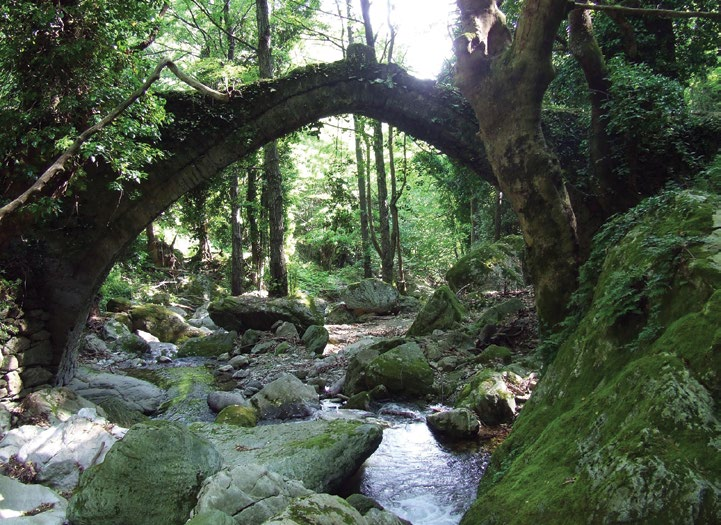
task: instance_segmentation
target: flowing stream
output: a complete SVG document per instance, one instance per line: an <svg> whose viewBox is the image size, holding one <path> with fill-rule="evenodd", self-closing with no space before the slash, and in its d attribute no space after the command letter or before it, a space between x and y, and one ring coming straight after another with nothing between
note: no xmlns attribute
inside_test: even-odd
<svg viewBox="0 0 721 525"><path fill-rule="evenodd" d="M425 424L422 413L403 407L402 411L390 410L396 414L404 411L404 415L386 415L383 408L379 416L391 426L384 430L383 440L379 448L364 464L356 475L346 486L345 495L358 492L376 500L388 510L417 525L456 525L475 498L477 485L488 463L489 455L475 442L442 443L437 440Z"/></svg>

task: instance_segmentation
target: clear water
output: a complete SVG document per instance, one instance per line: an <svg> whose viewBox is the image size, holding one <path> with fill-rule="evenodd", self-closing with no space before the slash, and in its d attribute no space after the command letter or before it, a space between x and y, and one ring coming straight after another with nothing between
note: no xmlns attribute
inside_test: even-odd
<svg viewBox="0 0 721 525"><path fill-rule="evenodd" d="M457 525L463 514L475 499L476 489L488 462L489 454L481 449L478 443L472 442L441 443L434 437L420 416L412 419L396 416L379 416L391 424L390 428L385 428L383 440L378 450L369 458L346 488L345 493L358 492L372 498L392 512L416 525Z"/></svg>

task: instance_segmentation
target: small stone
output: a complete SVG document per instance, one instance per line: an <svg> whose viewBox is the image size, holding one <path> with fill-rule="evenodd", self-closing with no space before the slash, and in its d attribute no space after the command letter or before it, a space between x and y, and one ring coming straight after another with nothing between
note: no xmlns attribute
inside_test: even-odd
<svg viewBox="0 0 721 525"><path fill-rule="evenodd" d="M232 373L236 370L229 364L227 364L222 366L218 367L218 372L223 373Z"/></svg>
<svg viewBox="0 0 721 525"><path fill-rule="evenodd" d="M275 330L275 336L287 339L295 340L299 338L299 334L297 329L293 323L287 322L282 322Z"/></svg>
<svg viewBox="0 0 721 525"><path fill-rule="evenodd" d="M172 363L173 360L169 357L164 355L162 355L157 358L157 362L160 364L165 364Z"/></svg>
<svg viewBox="0 0 721 525"><path fill-rule="evenodd" d="M207 404L212 411L218 413L228 406L235 405L249 406L250 404L240 391L234 390L236 391L221 391L211 392L207 397Z"/></svg>
<svg viewBox="0 0 721 525"><path fill-rule="evenodd" d="M312 325L307 329L303 335L302 340L308 351L314 354L322 355L324 350L328 343L329 339L329 332L325 327L317 325Z"/></svg>
<svg viewBox="0 0 721 525"><path fill-rule="evenodd" d="M250 371L248 370L237 370L232 376L232 378L237 380L244 379L250 376Z"/></svg>
<svg viewBox="0 0 721 525"><path fill-rule="evenodd" d="M477 436L480 428L480 424L476 416L471 410L465 409L455 409L429 415L426 419L427 424L432 430L450 438L461 439L471 438Z"/></svg>
<svg viewBox="0 0 721 525"><path fill-rule="evenodd" d="M229 360L229 365L236 369L239 369L249 365L251 359L244 355L238 355Z"/></svg>
<svg viewBox="0 0 721 525"><path fill-rule="evenodd" d="M3 358L1 363L0 370L7 372L16 371L19 367L19 363L17 357L14 355L8 355Z"/></svg>
<svg viewBox="0 0 721 525"><path fill-rule="evenodd" d="M222 424L245 427L255 427L257 424L258 416L255 408L249 406L237 405L231 405L224 408L218 415L215 420L215 423Z"/></svg>
<svg viewBox="0 0 721 525"><path fill-rule="evenodd" d="M223 353L218 356L217 359L220 362L226 362L230 360L232 358L231 357L230 353L226 352L227 353Z"/></svg>

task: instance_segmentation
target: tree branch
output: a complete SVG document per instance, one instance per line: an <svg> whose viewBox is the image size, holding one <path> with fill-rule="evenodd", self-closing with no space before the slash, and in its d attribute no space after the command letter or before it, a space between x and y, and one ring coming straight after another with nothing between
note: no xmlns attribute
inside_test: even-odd
<svg viewBox="0 0 721 525"><path fill-rule="evenodd" d="M569 4L573 8L577 8L601 11L606 11L620 13L632 16L652 16L664 18L678 18L682 19L695 18L705 18L715 20L721 20L721 12L683 11L659 9L634 8L615 5L607 5L589 4L574 2Z"/></svg>
<svg viewBox="0 0 721 525"><path fill-rule="evenodd" d="M34 184L19 196L0 209L0 228L7 221L8 217L33 200L38 195L46 191L50 183L58 182L56 191L68 182L59 178L65 171L65 165L74 155L78 153L82 144L112 122L119 116L134 102L146 93L153 83L159 80L162 70L167 68L179 79L203 94L221 102L227 103L230 99L230 95L216 91L204 85L194 78L182 72L171 59L165 59L159 63L143 85L117 106L99 122L84 131L78 136L70 147L66 149L40 177L36 180Z"/></svg>

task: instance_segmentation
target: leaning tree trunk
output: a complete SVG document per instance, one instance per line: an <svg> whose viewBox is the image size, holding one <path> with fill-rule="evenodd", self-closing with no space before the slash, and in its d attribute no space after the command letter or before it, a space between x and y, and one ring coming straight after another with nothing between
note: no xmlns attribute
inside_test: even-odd
<svg viewBox="0 0 721 525"><path fill-rule="evenodd" d="M545 327L550 328L565 318L571 294L577 286L579 251L576 219L563 181L561 168L557 158L547 145L540 126L543 95L553 77L551 58L552 45L558 28L565 15L565 0L526 0L514 41L495 0L457 0L461 13L464 34L453 43L458 60L456 81L460 90L472 105L479 121L480 133L490 162L502 190L518 216L528 250L528 269L535 288L538 314Z"/></svg>
<svg viewBox="0 0 721 525"><path fill-rule="evenodd" d="M273 141L264 147L264 163L266 182L266 193L268 201L270 255L268 292L271 297L282 297L288 295L288 283L284 249L285 235L282 178L279 162L277 142ZM259 32L258 59L261 78L273 78L273 73L269 11L268 0L256 0L258 34Z"/></svg>

